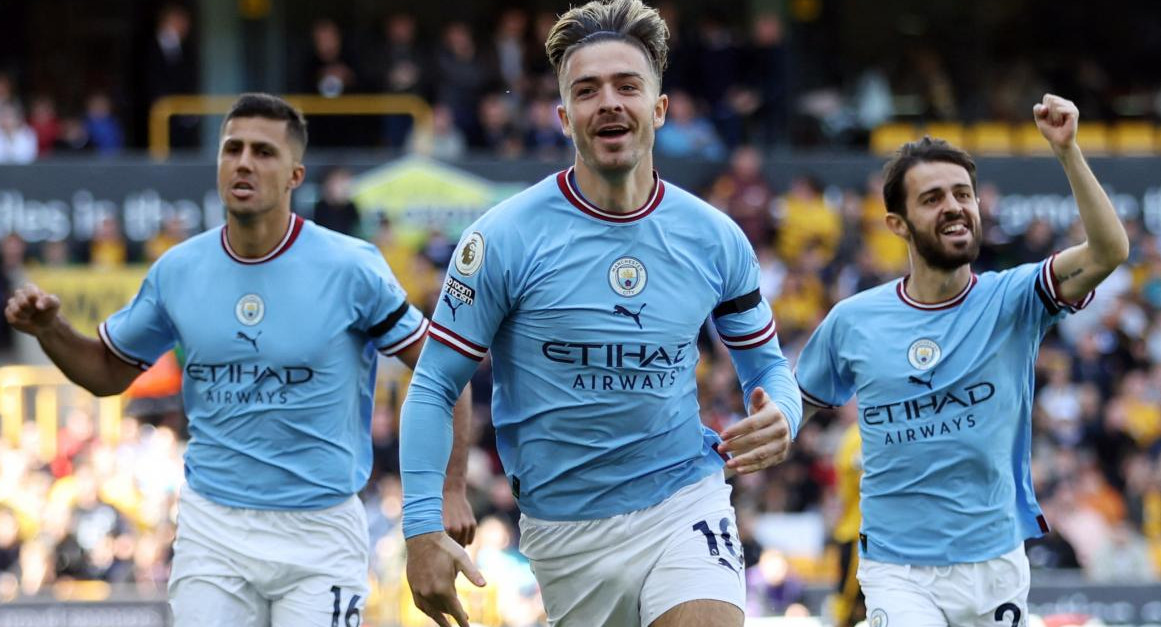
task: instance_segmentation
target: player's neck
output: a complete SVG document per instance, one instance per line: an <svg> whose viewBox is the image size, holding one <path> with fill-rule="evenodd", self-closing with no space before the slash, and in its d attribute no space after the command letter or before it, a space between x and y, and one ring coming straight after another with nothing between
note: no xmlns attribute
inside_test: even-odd
<svg viewBox="0 0 1161 627"><path fill-rule="evenodd" d="M588 202L609 213L628 214L637 210L646 204L653 192L655 183L651 161L643 160L634 168L621 176L610 176L588 168L582 161L578 160L574 171L577 185L581 193Z"/></svg>
<svg viewBox="0 0 1161 627"><path fill-rule="evenodd" d="M227 212L227 240L234 253L246 258L259 258L274 250L284 238L290 226L290 209L278 208L258 215L236 216Z"/></svg>
<svg viewBox="0 0 1161 627"><path fill-rule="evenodd" d="M972 272L969 264L965 264L953 270L945 270L931 267L923 263L913 263L910 275L905 285L905 291L910 298L921 303L938 303L949 300L961 293L971 280Z"/></svg>

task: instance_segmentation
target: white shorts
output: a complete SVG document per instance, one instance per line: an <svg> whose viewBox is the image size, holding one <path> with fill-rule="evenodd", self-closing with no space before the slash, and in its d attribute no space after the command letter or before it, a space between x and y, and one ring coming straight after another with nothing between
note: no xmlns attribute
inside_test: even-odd
<svg viewBox="0 0 1161 627"><path fill-rule="evenodd" d="M369 591L368 578L369 541L365 511L355 495L338 505L322 510L298 511L256 510L221 506L195 493L188 485L182 487L169 591L176 627L357 627L362 624L363 607Z"/></svg>
<svg viewBox="0 0 1161 627"><path fill-rule="evenodd" d="M681 490L656 506L600 520L558 522L521 516L520 551L528 557L539 585L551 627L646 627L665 612L682 603L697 600L721 600L745 610L744 560L730 498L731 490L720 471Z"/></svg>
<svg viewBox="0 0 1161 627"><path fill-rule="evenodd" d="M867 627L934 627L939 626L1018 627L1027 625L1028 610L1027 601L1030 585L1029 564L1022 545L1004 555L984 562L935 567L906 565L878 562L863 558L859 564L858 577L866 599Z"/></svg>

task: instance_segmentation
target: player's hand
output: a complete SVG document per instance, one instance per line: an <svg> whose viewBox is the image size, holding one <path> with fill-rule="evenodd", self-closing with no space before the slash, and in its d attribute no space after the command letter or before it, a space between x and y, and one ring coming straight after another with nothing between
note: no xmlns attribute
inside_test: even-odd
<svg viewBox="0 0 1161 627"><path fill-rule="evenodd" d="M464 491L460 490L444 491L443 506L443 521L444 529L450 537L462 546L467 546L474 540L477 524L473 511Z"/></svg>
<svg viewBox="0 0 1161 627"><path fill-rule="evenodd" d="M57 317L60 307L60 299L55 295L47 294L34 284L28 284L18 288L8 301L5 310L5 317L12 328L25 333L35 336L51 327Z"/></svg>
<svg viewBox="0 0 1161 627"><path fill-rule="evenodd" d="M406 542L407 554L407 577L416 607L430 617L441 627L452 627L445 615L450 615L459 627L469 627L468 617L456 594L455 585L456 576L461 571L475 586L482 587L487 583L462 547L442 531L410 537Z"/></svg>
<svg viewBox="0 0 1161 627"><path fill-rule="evenodd" d="M789 453L790 443L790 430L786 418L762 388L756 388L751 395L751 415L724 430L721 435L723 442L719 447L719 451L731 454L732 458L726 462L727 468L741 474L751 473L778 464L785 460Z"/></svg>
<svg viewBox="0 0 1161 627"><path fill-rule="evenodd" d="M1059 153L1074 146L1076 141L1079 117L1079 111L1075 104L1068 100L1052 94L1045 94L1041 103L1034 105L1033 110L1035 121L1041 133L1049 142L1055 152Z"/></svg>

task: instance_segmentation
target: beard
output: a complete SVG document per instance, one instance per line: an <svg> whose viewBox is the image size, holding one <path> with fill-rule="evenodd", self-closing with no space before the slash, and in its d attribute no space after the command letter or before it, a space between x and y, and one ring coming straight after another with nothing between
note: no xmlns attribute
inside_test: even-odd
<svg viewBox="0 0 1161 627"><path fill-rule="evenodd" d="M949 220L942 220L935 230L935 234L919 231L906 216L904 220L912 237L917 252L929 266L939 270L948 271L953 271L966 264L972 263L978 258L981 244L981 234L979 224L965 214L965 221L971 234L971 239L964 247L951 247L944 245L938 233Z"/></svg>

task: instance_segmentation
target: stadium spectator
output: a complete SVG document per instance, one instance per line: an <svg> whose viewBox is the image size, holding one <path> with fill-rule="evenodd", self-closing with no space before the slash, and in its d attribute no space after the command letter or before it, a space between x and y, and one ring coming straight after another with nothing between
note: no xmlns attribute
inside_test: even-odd
<svg viewBox="0 0 1161 627"><path fill-rule="evenodd" d="M113 114L112 103L108 95L100 92L91 94L86 100L84 124L87 136L99 155L104 156L116 155L122 151L125 145L124 132L120 122Z"/></svg>
<svg viewBox="0 0 1161 627"><path fill-rule="evenodd" d="M377 68L378 74L375 83L378 90L388 94L404 94L416 96L430 101L432 96L432 69L429 51L422 47L417 34L418 30L415 16L410 13L399 12L390 14L384 21L384 40L376 52L376 61L373 67ZM392 147L403 146L409 135L413 122L409 116L386 116L383 125L385 144Z"/></svg>
<svg viewBox="0 0 1161 627"><path fill-rule="evenodd" d="M61 122L57 114L55 101L49 96L41 95L34 98L30 110L29 125L37 135L37 151L40 158L48 156L52 151L61 134Z"/></svg>
<svg viewBox="0 0 1161 627"><path fill-rule="evenodd" d="M192 17L187 6L175 3L165 3L158 12L155 30L146 43L142 61L144 68L142 79L144 83L144 100L138 103L140 127L136 131L144 136L144 122L151 107L161 97L176 95L195 95L200 92L199 55L192 32ZM199 118L195 116L174 116L170 123L170 145L176 148L194 147L200 144L199 132L200 128Z"/></svg>
<svg viewBox="0 0 1161 627"><path fill-rule="evenodd" d="M712 123L706 118L699 115L689 94L681 91L670 92L670 101L665 123L657 132L656 141L656 148L660 156L676 158L694 158L717 161L725 157L726 151Z"/></svg>
<svg viewBox="0 0 1161 627"><path fill-rule="evenodd" d="M763 173L763 156L757 147L749 145L737 147L730 156L728 169L715 178L708 191L706 200L728 214L740 227L750 243L759 253L772 245L776 238L776 229L774 214L775 190Z"/></svg>
<svg viewBox="0 0 1161 627"><path fill-rule="evenodd" d="M7 164L25 164L33 162L37 156L37 137L35 132L24 119L22 110L18 104L12 103L0 103L0 165Z"/></svg>
<svg viewBox="0 0 1161 627"><path fill-rule="evenodd" d="M346 235L359 237L361 218L359 211L352 199L353 176L350 170L342 167L331 168L324 176L321 185L322 192L314 207L313 219L316 224Z"/></svg>

